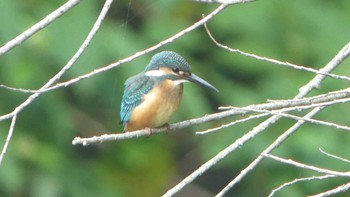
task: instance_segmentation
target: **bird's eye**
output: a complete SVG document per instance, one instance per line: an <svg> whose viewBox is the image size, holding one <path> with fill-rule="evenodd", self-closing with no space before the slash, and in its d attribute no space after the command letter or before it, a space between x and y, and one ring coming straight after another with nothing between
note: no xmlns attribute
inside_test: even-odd
<svg viewBox="0 0 350 197"><path fill-rule="evenodd" d="M178 67L177 69L176 67L172 69L174 73L178 73L180 71Z"/></svg>

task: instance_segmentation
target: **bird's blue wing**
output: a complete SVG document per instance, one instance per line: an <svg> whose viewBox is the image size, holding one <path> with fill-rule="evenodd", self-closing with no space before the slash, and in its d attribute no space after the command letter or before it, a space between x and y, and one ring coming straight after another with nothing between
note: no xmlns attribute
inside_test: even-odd
<svg viewBox="0 0 350 197"><path fill-rule="evenodd" d="M143 96L149 92L152 88L154 84L154 82L147 76L142 73L140 74L132 77L127 80L124 85L125 87L124 94L122 98L121 108L120 112L121 122L124 126L129 120L131 115L132 110L142 102Z"/></svg>

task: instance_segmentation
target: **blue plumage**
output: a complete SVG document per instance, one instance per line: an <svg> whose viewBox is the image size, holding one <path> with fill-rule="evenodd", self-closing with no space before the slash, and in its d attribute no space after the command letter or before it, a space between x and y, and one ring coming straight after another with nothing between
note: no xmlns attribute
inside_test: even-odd
<svg viewBox="0 0 350 197"><path fill-rule="evenodd" d="M145 73L141 73L137 75L130 78L126 81L124 85L125 87L124 94L122 98L121 109L120 113L121 121L124 125L129 121L132 110L142 102L142 100L143 96L153 89L154 81L150 79L151 78L143 74Z"/></svg>

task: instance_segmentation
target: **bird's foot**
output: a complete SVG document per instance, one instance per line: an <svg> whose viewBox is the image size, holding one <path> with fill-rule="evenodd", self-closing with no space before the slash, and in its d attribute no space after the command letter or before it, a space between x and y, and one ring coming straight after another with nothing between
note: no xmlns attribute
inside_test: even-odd
<svg viewBox="0 0 350 197"><path fill-rule="evenodd" d="M161 127L166 127L166 131L165 129L166 134L168 134L170 130L170 124L166 123Z"/></svg>
<svg viewBox="0 0 350 197"><path fill-rule="evenodd" d="M150 137L151 136L153 132L151 128L147 127L145 129L147 130L148 134L147 138L148 137Z"/></svg>

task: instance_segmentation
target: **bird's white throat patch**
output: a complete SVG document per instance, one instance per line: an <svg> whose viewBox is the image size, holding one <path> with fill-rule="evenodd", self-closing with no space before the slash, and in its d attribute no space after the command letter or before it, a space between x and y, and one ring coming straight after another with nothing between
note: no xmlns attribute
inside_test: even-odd
<svg viewBox="0 0 350 197"><path fill-rule="evenodd" d="M144 75L149 76L162 76L166 74L163 70L151 70L144 73L146 74Z"/></svg>
<svg viewBox="0 0 350 197"><path fill-rule="evenodd" d="M181 84L185 82L190 82L188 80L184 79L177 79L179 80L175 80L173 81L175 85L177 85Z"/></svg>

